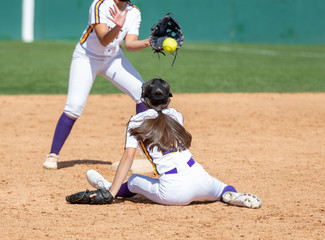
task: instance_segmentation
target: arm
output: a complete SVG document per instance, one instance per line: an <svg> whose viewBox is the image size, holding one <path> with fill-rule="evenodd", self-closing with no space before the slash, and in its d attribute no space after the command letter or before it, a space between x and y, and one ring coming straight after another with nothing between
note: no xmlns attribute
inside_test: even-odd
<svg viewBox="0 0 325 240"><path fill-rule="evenodd" d="M115 27L111 28L110 28L105 24L99 23L101 24L96 24L94 27L96 34L101 44L105 47L115 39L118 35L122 28L125 21L128 10L127 8L124 14L120 13L115 5L111 8L109 10L112 17L111 18L109 17L108 19L115 23Z"/></svg>
<svg viewBox="0 0 325 240"><path fill-rule="evenodd" d="M124 151L122 158L120 162L110 189L110 193L111 193L113 197L115 197L120 188L128 173L132 165L136 150L136 148L126 148Z"/></svg>
<svg viewBox="0 0 325 240"><path fill-rule="evenodd" d="M133 34L129 34L131 35L126 35L125 42L125 46L126 50L131 52L136 51L138 51L151 46L150 42L150 38L142 40L138 40L138 36Z"/></svg>
<svg viewBox="0 0 325 240"><path fill-rule="evenodd" d="M118 35L121 29L122 28L116 25L114 28L110 29L106 24L100 23L101 24L96 24L94 28L99 41L101 44L101 45L105 47L115 39Z"/></svg>

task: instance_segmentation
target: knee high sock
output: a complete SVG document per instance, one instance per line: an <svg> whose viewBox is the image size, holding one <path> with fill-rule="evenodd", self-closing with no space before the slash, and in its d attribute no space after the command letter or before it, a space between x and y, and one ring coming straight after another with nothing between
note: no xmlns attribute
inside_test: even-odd
<svg viewBox="0 0 325 240"><path fill-rule="evenodd" d="M122 184L117 194L116 193L116 197L119 197L128 198L132 197L136 195L136 193L132 193L128 188L128 182L126 182Z"/></svg>
<svg viewBox="0 0 325 240"><path fill-rule="evenodd" d="M138 113L146 111L147 109L146 105L142 102L137 104L136 105L136 111L137 115Z"/></svg>
<svg viewBox="0 0 325 240"><path fill-rule="evenodd" d="M229 185L227 185L223 190L221 194L221 201L223 201L223 198L222 197L224 193L228 191L233 192L237 192L235 188L233 186Z"/></svg>
<svg viewBox="0 0 325 240"><path fill-rule="evenodd" d="M57 124L54 135L51 148L51 152L49 153L54 153L58 155L64 143L68 137L74 124L76 120L69 117L64 113L63 113L60 118Z"/></svg>

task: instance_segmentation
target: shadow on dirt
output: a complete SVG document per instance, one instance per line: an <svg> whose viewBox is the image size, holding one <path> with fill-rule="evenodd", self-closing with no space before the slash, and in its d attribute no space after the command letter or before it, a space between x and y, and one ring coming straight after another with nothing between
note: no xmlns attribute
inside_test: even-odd
<svg viewBox="0 0 325 240"><path fill-rule="evenodd" d="M104 165L112 165L112 163L111 161L97 160L92 160L84 159L82 160L74 160L58 162L58 169L61 169L71 167L75 165L95 165L99 164Z"/></svg>

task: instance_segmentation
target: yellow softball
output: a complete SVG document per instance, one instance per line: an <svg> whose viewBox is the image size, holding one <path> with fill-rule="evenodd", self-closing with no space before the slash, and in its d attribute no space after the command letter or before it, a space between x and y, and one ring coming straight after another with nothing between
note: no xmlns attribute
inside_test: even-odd
<svg viewBox="0 0 325 240"><path fill-rule="evenodd" d="M163 42L163 48L166 52L171 53L173 53L177 48L177 43L175 39L171 38L166 38Z"/></svg>

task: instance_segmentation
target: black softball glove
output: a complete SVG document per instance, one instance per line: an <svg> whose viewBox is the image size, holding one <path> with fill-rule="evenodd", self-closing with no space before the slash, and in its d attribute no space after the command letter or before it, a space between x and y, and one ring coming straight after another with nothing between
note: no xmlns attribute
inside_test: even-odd
<svg viewBox="0 0 325 240"><path fill-rule="evenodd" d="M92 191L87 190L67 196L66 197L66 201L70 203L77 204L109 204L113 202L113 197L109 191L104 188ZM91 197L89 197L93 194L97 194L95 196Z"/></svg>
<svg viewBox="0 0 325 240"><path fill-rule="evenodd" d="M177 21L172 17L169 15L172 13L168 13L161 19L159 21L156 25L151 28L151 32L150 36L151 46L155 54L156 53L162 53L164 56L165 54L163 51L163 43L166 38L173 38L177 43L177 48L175 51L174 59L172 65L173 65L176 58L177 52L178 49L182 46L184 38L181 28Z"/></svg>

